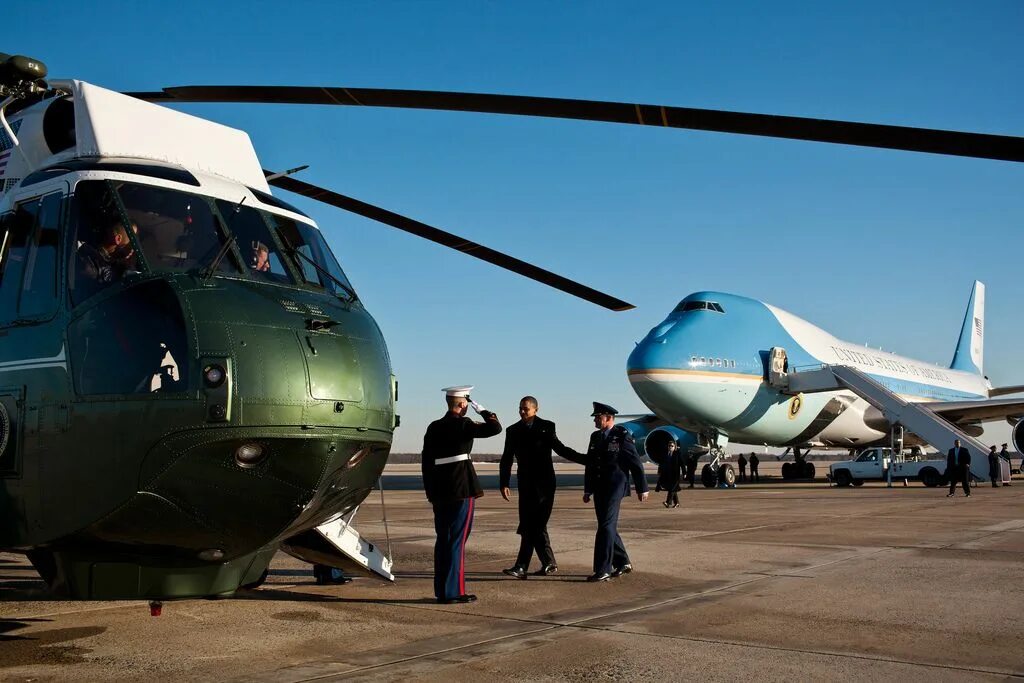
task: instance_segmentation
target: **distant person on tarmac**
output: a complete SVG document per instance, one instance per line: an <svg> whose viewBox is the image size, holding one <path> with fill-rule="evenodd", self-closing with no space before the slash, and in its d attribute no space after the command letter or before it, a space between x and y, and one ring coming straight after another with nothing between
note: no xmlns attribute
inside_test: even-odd
<svg viewBox="0 0 1024 683"><path fill-rule="evenodd" d="M1012 462L1007 448L1007 444L1003 443L999 454L1000 458L1006 461L1008 467L1009 475L1007 481L1002 484L1005 486L1010 486L1012 478ZM1024 462L1022 462L1022 469L1024 469Z"/></svg>
<svg viewBox="0 0 1024 683"><path fill-rule="evenodd" d="M968 450L962 446L960 439L955 439L953 448L949 449L947 456L947 473L949 477L949 492L946 497L953 497L955 494L956 483L960 481L966 497L970 497L969 479L971 456Z"/></svg>
<svg viewBox="0 0 1024 683"><path fill-rule="evenodd" d="M759 474L758 472L759 460L756 453L751 453L749 461L751 471L750 476L751 481L759 483Z"/></svg>
<svg viewBox="0 0 1024 683"><path fill-rule="evenodd" d="M739 474L738 481L742 482L746 481L746 468L748 461L745 456L741 453L738 460Z"/></svg>
<svg viewBox="0 0 1024 683"><path fill-rule="evenodd" d="M667 492L666 501L662 504L667 508L675 508L679 507L678 493L680 486L682 471L685 466L683 457L677 443L673 440L668 443L668 451L663 462L659 467L659 473L658 488Z"/></svg>
<svg viewBox="0 0 1024 683"><path fill-rule="evenodd" d="M1001 471L999 455L996 450L996 445L991 445L989 455L988 453L989 474L992 487L999 487L999 481L1001 478Z"/></svg>
<svg viewBox="0 0 1024 683"><path fill-rule="evenodd" d="M699 455L691 454L687 456L686 463L686 476L688 483L688 488L694 488L696 470L699 458Z"/></svg>

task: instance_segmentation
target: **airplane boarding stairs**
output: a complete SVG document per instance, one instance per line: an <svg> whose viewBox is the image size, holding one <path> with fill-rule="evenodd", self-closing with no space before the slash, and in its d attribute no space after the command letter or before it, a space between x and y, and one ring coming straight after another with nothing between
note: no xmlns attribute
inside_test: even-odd
<svg viewBox="0 0 1024 683"><path fill-rule="evenodd" d="M882 384L857 368L843 365L825 365L818 369L785 373L782 384L786 393L794 394L844 390L850 390L880 411L890 425L898 423L943 454L951 447L955 439L960 439L961 443L971 453L971 474L983 481L989 480L988 448L978 440L960 430L953 424L940 417L928 408L926 403L917 403L905 401Z"/></svg>

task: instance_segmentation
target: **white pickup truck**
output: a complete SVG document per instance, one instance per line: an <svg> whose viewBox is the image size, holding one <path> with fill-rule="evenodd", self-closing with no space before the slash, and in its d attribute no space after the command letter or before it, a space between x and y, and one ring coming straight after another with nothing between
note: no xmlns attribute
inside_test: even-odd
<svg viewBox="0 0 1024 683"><path fill-rule="evenodd" d="M891 448L874 447L862 450L855 460L837 462L830 465L830 480L840 487L859 486L868 480L887 480L887 469L891 464L893 480L913 479L921 481L925 486L932 487L942 484L945 467L945 459L928 459L923 455L909 455L897 456L894 461Z"/></svg>

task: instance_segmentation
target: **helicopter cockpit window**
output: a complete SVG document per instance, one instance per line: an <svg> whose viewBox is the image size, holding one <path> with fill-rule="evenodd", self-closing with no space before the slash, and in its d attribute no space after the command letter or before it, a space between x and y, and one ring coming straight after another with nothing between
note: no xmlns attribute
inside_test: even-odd
<svg viewBox="0 0 1024 683"><path fill-rule="evenodd" d="M237 245L245 260L247 269L250 275L258 279L274 282L293 284L294 281L285 268L277 241L273 238L269 229L261 214L257 210L221 200L217 200L217 207L229 230L236 238Z"/></svg>
<svg viewBox="0 0 1024 683"><path fill-rule="evenodd" d="M39 207L38 199L17 205L15 211L4 215L0 223L0 278L0 324L12 322L18 318L17 303L30 234L34 226Z"/></svg>
<svg viewBox="0 0 1024 683"><path fill-rule="evenodd" d="M216 220L207 198L160 187L133 183L117 183L116 190L127 215L137 232L137 239L148 267L153 270L175 270L180 271L203 270L213 267L220 273L236 274L240 272L230 249L223 251L226 237Z"/></svg>
<svg viewBox="0 0 1024 683"><path fill-rule="evenodd" d="M328 291L341 296L355 298L354 291L348 279L330 250L320 231L313 226L271 213L271 219L276 223L278 235L287 250L293 250L289 255L295 267L302 275L306 283L324 288Z"/></svg>
<svg viewBox="0 0 1024 683"><path fill-rule="evenodd" d="M35 229L32 234L24 268L24 275L18 310L19 318L24 320L41 319L52 316L56 311L58 301L57 284L57 253L59 228L64 200L60 193L53 193L44 197L40 202Z"/></svg>
<svg viewBox="0 0 1024 683"><path fill-rule="evenodd" d="M121 280L125 274L138 269L137 257L115 197L109 186L104 181L87 181L78 184L74 195L73 210L75 233L74 243L75 255L69 279L72 289L72 299L76 306L113 283Z"/></svg>

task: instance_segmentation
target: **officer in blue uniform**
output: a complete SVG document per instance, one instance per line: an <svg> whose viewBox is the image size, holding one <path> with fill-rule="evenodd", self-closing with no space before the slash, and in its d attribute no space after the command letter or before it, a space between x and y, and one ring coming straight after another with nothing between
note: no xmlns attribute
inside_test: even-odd
<svg viewBox="0 0 1024 683"><path fill-rule="evenodd" d="M442 418L431 423L425 432L422 456L422 476L426 495L433 507L436 535L434 589L437 600L442 604L474 602L477 596L465 592L465 545L471 531L475 499L482 496L483 492L470 457L474 438L483 438L500 434L502 429L497 416L471 400L469 396L472 386L445 388L448 411ZM465 416L470 404L485 419L482 424Z"/></svg>
<svg viewBox="0 0 1024 683"><path fill-rule="evenodd" d="M617 529L621 500L629 495L629 479L632 478L639 501L644 503L648 497L648 488L642 462L630 433L623 427L614 425L615 408L595 401L592 415L596 429L591 435L587 454L581 454L555 440L552 445L553 450L562 457L586 465L583 502L588 504L593 497L597 523L594 554L593 573L587 580L591 582L601 582L631 572L632 566Z"/></svg>

